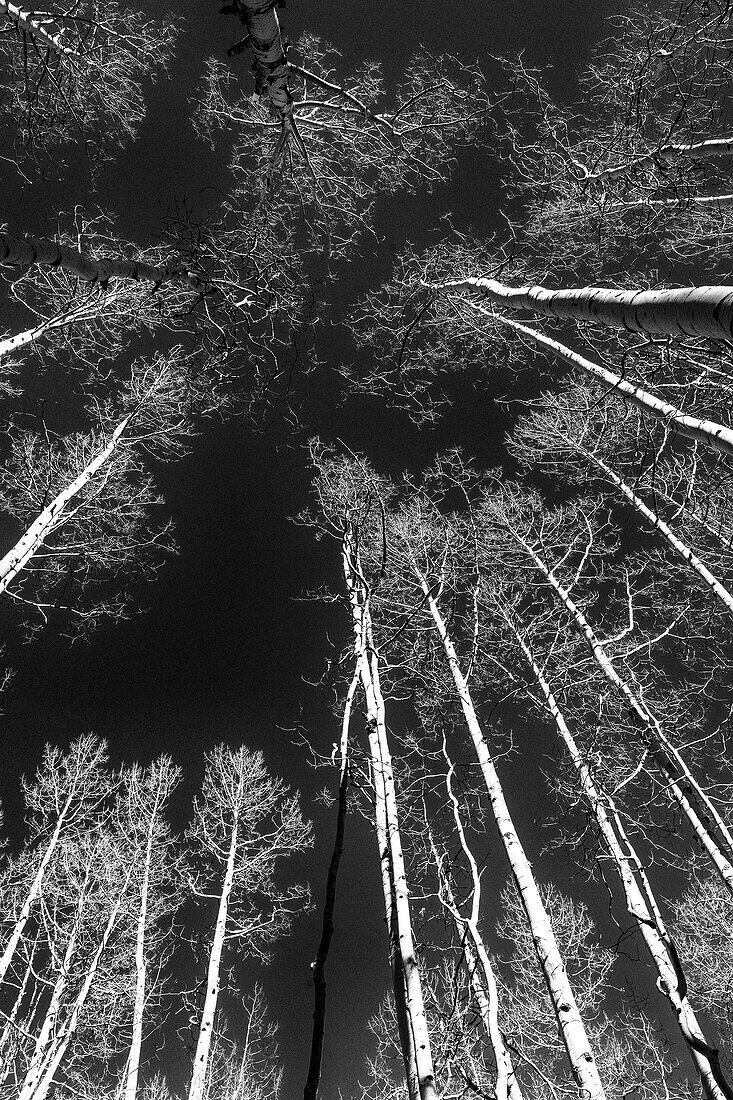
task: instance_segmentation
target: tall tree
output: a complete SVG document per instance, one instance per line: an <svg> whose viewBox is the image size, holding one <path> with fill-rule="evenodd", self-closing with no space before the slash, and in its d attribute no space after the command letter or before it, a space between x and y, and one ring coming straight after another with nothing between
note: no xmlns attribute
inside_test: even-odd
<svg viewBox="0 0 733 1100"><path fill-rule="evenodd" d="M283 782L267 773L262 755L242 747L236 751L221 745L207 754L203 790L194 807L194 818L187 835L201 867L191 889L199 898L216 899L217 913L208 955L205 992L188 1095L189 1100L205 1098L220 991L226 986L224 955L227 945L235 945L240 954L263 955L278 936L288 929L293 913L304 904L308 892L301 886L285 888L278 884L275 873L284 857L306 848L310 842L310 827L302 818L296 797L289 796Z"/></svg>

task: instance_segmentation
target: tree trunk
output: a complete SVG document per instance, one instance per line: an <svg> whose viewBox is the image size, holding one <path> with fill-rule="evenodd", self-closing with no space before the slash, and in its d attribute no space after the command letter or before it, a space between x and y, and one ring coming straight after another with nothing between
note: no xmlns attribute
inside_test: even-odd
<svg viewBox="0 0 733 1100"><path fill-rule="evenodd" d="M692 158L704 159L731 155L733 151L733 138L726 137L722 138L710 138L688 143L664 143L655 150L647 153L643 153L622 164L607 168L594 173L589 173L584 182L595 183L620 175L624 175L631 172L635 167L655 161L661 155L671 155L686 156Z"/></svg>
<svg viewBox="0 0 733 1100"><path fill-rule="evenodd" d="M334 918L338 873L344 845L349 777L348 759L349 731L353 700L360 679L356 671L350 684L345 701L340 748L340 778L338 795L336 833L328 871L322 921L322 930L315 961L311 964L314 989L313 1029L308 1073L304 1091L304 1100L316 1100L321 1073L322 1054L325 1028L326 998L325 966L334 930Z"/></svg>
<svg viewBox="0 0 733 1100"><path fill-rule="evenodd" d="M220 985L222 955L226 932L229 901L233 884L238 835L238 824L235 819L232 826L232 833L223 887L219 903L217 918L207 971L206 994L194 1059L192 1076L188 1094L188 1100L203 1100L205 1093L206 1079Z"/></svg>
<svg viewBox="0 0 733 1100"><path fill-rule="evenodd" d="M473 877L473 900L471 916L466 918L460 913L442 857L437 848L425 813L425 824L430 846L440 883L439 899L451 915L464 957L465 966L487 1036L493 1052L496 1069L495 1100L523 1100L521 1089L515 1075L511 1057L498 1023L498 992L492 965L477 923L478 897L480 897L480 879L474 859L468 848L461 828L461 842L464 852L469 856Z"/></svg>
<svg viewBox="0 0 733 1100"><path fill-rule="evenodd" d="M669 936L647 879L643 875L644 893L634 874L642 871L641 861L623 829L619 815L610 796L601 793L556 701L549 685L524 638L506 614L502 617L512 631L540 689L546 707L553 719L570 757L581 787L595 818L605 849L620 878L628 913L636 921L658 974L657 986L672 1008L704 1087L706 1097L716 1100L727 1100L732 1094L720 1068L718 1051L709 1044L687 998L687 985L677 951Z"/></svg>
<svg viewBox="0 0 733 1100"><path fill-rule="evenodd" d="M16 949L21 939L34 904L40 894L44 876L55 851L60 836L72 801L72 795L69 794L59 814L51 837L47 845L40 864L22 906L21 911L13 927L11 934L0 959L0 983L4 980Z"/></svg>
<svg viewBox="0 0 733 1100"><path fill-rule="evenodd" d="M595 453L570 440L568 440L588 461L596 465L652 527L659 531L676 553L704 582L727 608L733 612L733 595L710 571L691 549L673 532L665 521L644 502L622 478Z"/></svg>
<svg viewBox="0 0 733 1100"><path fill-rule="evenodd" d="M110 913L101 940L88 968L83 982L72 1008L59 1032L54 1035L53 1042L47 1051L33 1086L22 1090L18 1100L45 1100L52 1085L55 1074L64 1058L78 1025L80 1016L96 976L100 961L115 929L132 871L132 863L117 899Z"/></svg>
<svg viewBox="0 0 733 1100"><path fill-rule="evenodd" d="M409 1026L413 1044L420 1100L438 1100L429 1035L424 1007L420 974L413 940L406 875L401 840L393 770L387 735L384 704L380 686L378 662L373 643L368 598L362 582L357 553L352 540L346 535L344 547L344 562L354 623L356 654L366 704L372 767L376 799L383 802L385 839L391 865L391 890L394 904L395 932L404 979ZM409 1055L402 1045L406 1063Z"/></svg>
<svg viewBox="0 0 733 1100"><path fill-rule="evenodd" d="M264 4L259 0L233 0L233 6L248 34L246 45L254 56L254 67L257 94L267 99L272 114L279 119L285 135L292 130L293 100L289 87L287 59L277 12L277 0Z"/></svg>
<svg viewBox="0 0 733 1100"><path fill-rule="evenodd" d="M413 566L440 637L481 769L494 816L526 914L539 960L548 988L562 1038L576 1083L584 1100L605 1100L605 1094L588 1038L551 924L532 873L531 866L521 843L506 803L500 781L480 726L476 712L451 639L426 579L413 561Z"/></svg>
<svg viewBox="0 0 733 1100"><path fill-rule="evenodd" d="M62 268L85 282L98 282L104 286L110 278L124 278L139 281L150 281L157 286L164 282L184 282L199 290L205 285L195 274L180 266L156 265L120 258L95 259L88 254L45 238L27 237L22 239L0 232L0 265L27 268L35 264L42 266Z"/></svg>
<svg viewBox="0 0 733 1100"><path fill-rule="evenodd" d="M33 37L38 44L45 47L58 54L76 56L78 52L63 43L63 30L55 34L48 30L44 24L51 24L53 19L44 18L41 14L29 8L24 8L11 0L0 0L0 16L4 15L12 21L20 30Z"/></svg>
<svg viewBox="0 0 733 1100"><path fill-rule="evenodd" d="M640 725L642 735L647 735L653 748L655 762L665 776L670 792L679 805L698 839L709 855L721 878L733 895L733 867L728 856L733 856L733 839L719 812L702 789L683 759L666 736L659 722L641 701L628 683L620 676L585 616L548 566L529 543L513 530L512 535L531 557L538 569L572 617L586 641L594 659L608 680L627 701L629 709ZM680 777L717 828L729 855L725 853L690 802L680 784Z"/></svg>
<svg viewBox="0 0 733 1100"><path fill-rule="evenodd" d="M509 318L496 315L495 319L530 337L534 342L553 351L573 366L578 367L598 380L607 389L620 393L624 398L650 416L661 421L669 428L686 437L702 443L727 455L733 455L733 430L716 422L683 414L681 410L587 359L561 343Z"/></svg>
<svg viewBox="0 0 733 1100"><path fill-rule="evenodd" d="M107 444L72 482L47 505L16 544L0 561L0 595L3 593L43 545L46 539L62 520L66 507L92 480L95 475L105 464L115 451L134 414L129 414L117 426Z"/></svg>
<svg viewBox="0 0 733 1100"><path fill-rule="evenodd" d="M706 337L718 340L733 341L733 286L706 286L661 290L622 290L611 288L587 287L553 291L540 286L511 287L489 278L468 277L436 284L422 284L435 291L465 290L476 291L496 304L517 310L526 310L552 318L594 322L609 327L640 333Z"/></svg>
<svg viewBox="0 0 733 1100"><path fill-rule="evenodd" d="M140 894L140 905L138 913L135 954L136 983L131 1042L126 1066L124 1095L125 1100L136 1100L139 1070L141 1058L143 1023L146 993L147 972L145 954L145 942L148 908L148 899L155 827L160 807L162 788L158 786L154 803L150 813L149 826L146 841L144 870Z"/></svg>

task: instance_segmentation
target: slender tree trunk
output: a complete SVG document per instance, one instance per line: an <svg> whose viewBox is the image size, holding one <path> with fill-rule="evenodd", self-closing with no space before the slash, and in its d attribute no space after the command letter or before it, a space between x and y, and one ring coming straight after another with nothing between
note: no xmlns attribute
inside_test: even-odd
<svg viewBox="0 0 733 1100"><path fill-rule="evenodd" d="M591 321L609 327L648 334L707 337L718 340L733 341L733 286L705 286L676 289L635 291L593 287L553 290L539 286L511 287L489 278L468 277L436 284L423 284L435 291L476 291L495 304L518 310L526 310L556 319Z"/></svg>
<svg viewBox="0 0 733 1100"><path fill-rule="evenodd" d="M572 599L569 593L560 583L550 568L529 543L514 529L511 534L530 556L538 569L572 617L586 641L595 661L608 680L627 701L630 711L640 725L642 734L649 737L655 762L665 777L669 791L682 810L698 839L709 855L721 878L733 895L733 866L729 860L733 855L733 839L724 821L712 802L702 789L678 751L673 746L665 734L659 722L641 701L631 687L619 674L585 616ZM688 788L716 828L723 843L723 849L689 801L681 782Z"/></svg>
<svg viewBox="0 0 733 1100"><path fill-rule="evenodd" d="M0 983L4 980L16 949L22 937L33 906L40 894L41 888L45 874L52 859L65 823L72 801L71 793L64 803L58 817L51 837L47 845L40 863L22 906L0 960Z"/></svg>
<svg viewBox="0 0 733 1100"><path fill-rule="evenodd" d="M355 643L358 647L357 658L361 681L365 696L375 790L383 786L386 836L391 863L396 935L403 971L408 1014L418 1081L420 1100L438 1100L430 1041L424 1006L419 968L413 940L406 875L401 840L393 770L387 735L384 702L380 686L378 662L373 643L368 598L362 582L358 558L353 543L347 536L344 549L344 560L355 628Z"/></svg>
<svg viewBox="0 0 733 1100"><path fill-rule="evenodd" d="M61 522L68 504L90 483L98 472L113 455L134 415L130 414L118 424L108 442L78 476L63 489L43 510L12 549L0 561L0 594L2 594L44 544L45 540Z"/></svg>
<svg viewBox="0 0 733 1100"><path fill-rule="evenodd" d="M45 238L33 237L19 238L0 232L0 265L27 268L34 265L62 268L85 282L99 283L104 286L112 277L152 282L157 286L164 282L185 282L198 290L205 284L193 273L181 266L157 265L120 258L95 259L88 254Z"/></svg>
<svg viewBox="0 0 733 1100"><path fill-rule="evenodd" d="M733 206L733 193L722 193L713 195L699 196L690 196L682 195L678 198L660 199L643 199L624 202L612 203L603 208L603 213L608 214L614 212L631 212L638 209L662 210L667 209L675 210L700 209L706 209L721 210Z"/></svg>
<svg viewBox="0 0 733 1100"><path fill-rule="evenodd" d="M126 1066L124 1096L126 1100L136 1100L142 1045L144 1013L146 994L147 971L145 953L145 942L148 912L148 902L155 827L159 811L162 794L162 788L159 784L151 811L146 841L144 870L140 894L140 906L138 912L135 953L136 983L131 1042Z"/></svg>
<svg viewBox="0 0 733 1100"><path fill-rule="evenodd" d="M707 1097L716 1100L726 1100L733 1095L720 1067L718 1051L708 1042L687 997L687 984L678 954L665 926L648 881L643 875L643 891L636 877L642 870L641 861L622 827L621 820L612 798L598 789L589 767L571 733L548 683L525 639L507 615L502 616L514 635L539 687L546 707L553 719L567 750L581 787L595 819L604 847L620 878L628 913L636 921L658 974L657 986L670 1004L701 1079Z"/></svg>
<svg viewBox="0 0 733 1100"><path fill-rule="evenodd" d="M733 595L709 570L689 546L684 543L671 529L667 523L641 499L627 483L597 454L568 439L569 443L575 447L587 460L596 466L605 476L626 498L646 521L661 534L676 553L689 567L711 590L729 611L733 611Z"/></svg>
<svg viewBox="0 0 733 1100"><path fill-rule="evenodd" d="M655 150L647 153L643 153L622 164L607 168L594 173L589 173L584 182L594 183L629 173L635 168L644 164L652 163L661 155L676 155L699 159L705 159L731 155L733 151L733 138L729 137L710 138L688 143L664 143Z"/></svg>
<svg viewBox="0 0 733 1100"><path fill-rule="evenodd" d="M91 875L91 867L88 867L78 895L74 924L70 934L58 974L51 993L50 1001L39 1032L36 1038L35 1046L29 1067L23 1080L18 1100L29 1100L38 1085L45 1066L48 1053L56 1037L59 1016L63 999L69 980L69 973L76 950L79 931L85 906L88 900L87 890Z"/></svg>
<svg viewBox="0 0 733 1100"><path fill-rule="evenodd" d="M733 455L733 430L713 421L686 415L677 408L587 359L560 342L508 318L496 315L496 319L529 337L537 344L554 352L573 366L578 367L598 380L607 389L617 392L645 413L663 422L666 426L682 435L728 455Z"/></svg>
<svg viewBox="0 0 733 1100"><path fill-rule="evenodd" d="M43 18L40 13L8 0L0 0L0 16L6 16L22 31L33 37L39 45L45 47L58 54L75 56L77 51L63 43L63 31L53 34L47 27L53 23L53 19Z"/></svg>
<svg viewBox="0 0 733 1100"><path fill-rule="evenodd" d="M413 561L413 567L425 597L442 643L467 725L481 769L494 816L525 911L539 960L548 988L562 1038L577 1086L585 1100L606 1100L595 1059L557 943L550 920L543 903L528 860L508 809L499 778L483 733L449 633L425 577Z"/></svg>
<svg viewBox="0 0 733 1100"><path fill-rule="evenodd" d="M238 835L238 824L235 819L232 826L232 833L223 887L219 902L217 918L207 971L206 993L193 1065L193 1071L188 1094L188 1100L203 1100L205 1093L206 1079L221 978L221 963L227 925L228 907L233 884Z"/></svg>
<svg viewBox="0 0 733 1100"><path fill-rule="evenodd" d="M338 795L336 833L328 871L322 921L322 930L315 961L311 964L314 987L313 1029L308 1073L304 1091L304 1100L316 1100L320 1080L326 1011L326 991L325 966L334 930L334 915L339 867L344 848L349 778L348 757L350 721L354 696L359 683L358 670L352 678L345 701L340 747L340 778Z"/></svg>
<svg viewBox="0 0 733 1100"><path fill-rule="evenodd" d="M0 1088L9 1077L15 1055L15 1050L11 1044L16 1028L21 1007L25 999L32 977L34 982L33 992L30 999L30 1011L25 1015L32 1015L35 1006L33 993L37 992L37 977L34 965L36 952L39 940L39 933L37 932L29 954L22 981L10 1012L6 1014L5 1024L0 1035ZM10 1047L10 1054L5 1053Z"/></svg>
<svg viewBox="0 0 733 1100"><path fill-rule="evenodd" d="M107 292L104 298L91 302L82 302L41 322L33 327L0 340L0 358L22 348L36 343L48 333L69 327L75 323L95 319L106 304L112 304L121 296L120 291Z"/></svg>
<svg viewBox="0 0 733 1100"><path fill-rule="evenodd" d="M47 1050L34 1084L24 1088L17 1100L45 1100L54 1082L54 1077L65 1056L78 1025L80 1017L97 974L100 962L116 927L132 871L132 866L128 872L121 890L108 918L104 931L96 951L87 969L84 980L71 1009L58 1032L54 1033L53 1042Z"/></svg>
<svg viewBox="0 0 733 1100"><path fill-rule="evenodd" d="M477 893L480 898L480 880L474 858L466 843L461 824L461 842L464 852L468 855L473 877L473 892L471 916L462 916L453 892L449 875L445 868L444 856L439 853L425 812L425 822L429 843L439 879L439 899L450 914L463 952L465 966L481 1017L485 1032L493 1052L496 1069L495 1095L497 1100L522 1100L522 1093L514 1071L511 1056L498 1023L498 992L492 965L478 926L477 915L478 910Z"/></svg>

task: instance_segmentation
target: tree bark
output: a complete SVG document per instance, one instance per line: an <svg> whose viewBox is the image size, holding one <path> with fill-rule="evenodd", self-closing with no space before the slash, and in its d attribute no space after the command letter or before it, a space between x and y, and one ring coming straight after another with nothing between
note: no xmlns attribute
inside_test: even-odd
<svg viewBox="0 0 733 1100"><path fill-rule="evenodd" d="M196 275L182 266L156 265L120 258L95 259L88 254L45 238L30 237L20 238L0 232L0 266L27 268L35 264L48 267L60 267L86 282L97 282L104 286L112 278L124 278L139 281L149 281L158 286L164 282L184 282L199 290L206 284Z"/></svg>
<svg viewBox="0 0 733 1100"><path fill-rule="evenodd" d="M0 595L5 592L12 582L44 544L45 540L59 524L69 503L92 481L95 475L112 456L135 414L131 413L118 424L108 442L95 457L74 480L47 505L15 545L0 561Z"/></svg>
<svg viewBox="0 0 733 1100"><path fill-rule="evenodd" d="M643 875L644 892L634 874L642 871L642 863L622 827L620 818L612 799L598 789L587 763L569 729L550 687L527 642L507 615L502 615L514 635L539 687L546 707L553 719L567 750L581 787L595 819L606 851L620 878L628 913L636 921L659 977L657 986L670 1004L703 1084L705 1095L713 1100L727 1100L733 1095L720 1067L718 1051L707 1040L687 997L687 985L678 955L663 921L647 878Z"/></svg>
<svg viewBox="0 0 733 1100"><path fill-rule="evenodd" d="M293 117L293 100L289 85L289 74L285 47L277 14L278 0L233 0L233 6L247 32L246 44L254 56L254 68L257 93L267 100L271 113L279 119L284 133L292 131Z"/></svg>
<svg viewBox="0 0 733 1100"><path fill-rule="evenodd" d="M728 890L733 894L733 865L728 857L733 855L733 839L719 812L702 789L678 751L672 745L655 716L647 709L627 682L620 676L582 611L578 608L569 593L560 583L550 568L534 549L518 532L513 530L512 535L532 559L538 569L572 617L586 641L595 661L608 680L625 699L632 714L641 727L642 736L647 735L654 751L653 758L665 777L670 792L682 810L697 838L705 849ZM727 856L691 803L680 784L682 780L717 828L728 854Z"/></svg>
<svg viewBox="0 0 733 1100"><path fill-rule="evenodd" d="M511 287L489 278L469 277L435 284L421 284L435 291L475 291L496 304L516 310L526 310L556 319L592 321L605 326L653 335L658 334L706 337L718 340L733 341L733 286L706 286L659 290L627 290L593 287L553 290L538 286Z"/></svg>
<svg viewBox="0 0 733 1100"><path fill-rule="evenodd" d="M497 315L495 319L521 332L543 347L550 349L573 366L578 367L598 380L606 389L618 392L632 404L678 433L728 455L733 455L733 430L713 421L686 415L677 408L573 351L564 344L511 319Z"/></svg>
<svg viewBox="0 0 733 1100"><path fill-rule="evenodd" d="M322 930L315 961L311 964L314 989L313 1029L308 1073L304 1091L304 1100L316 1100L320 1080L326 1013L326 993L325 966L334 930L334 915L339 867L344 848L344 841L347 812L347 799L349 780L348 755L349 730L353 699L360 680L356 672L350 684L345 701L340 748L340 778L338 794L336 832L328 871L322 921Z"/></svg>
<svg viewBox="0 0 733 1100"><path fill-rule="evenodd" d="M205 1094L206 1078L213 1034L220 983L221 962L227 926L228 907L233 884L238 835L238 822L234 820L222 892L220 896L217 918L207 971L206 993L193 1065L193 1071L188 1094L188 1100L203 1100Z"/></svg>
<svg viewBox="0 0 733 1100"><path fill-rule="evenodd" d="M477 755L494 816L528 920L538 957L548 988L562 1038L576 1083L584 1100L606 1100L595 1059L557 943L551 923L543 903L528 860L508 809L499 778L478 720L471 696L449 633L425 577L413 561L413 568L421 587L443 646L468 729Z"/></svg>
<svg viewBox="0 0 733 1100"><path fill-rule="evenodd" d="M420 973L413 940L407 883L400 831L393 770L387 735L384 701L381 691L377 656L374 648L367 594L363 586L358 558L353 541L347 533L344 548L344 563L353 615L357 662L366 703L370 750L375 790L383 789L384 825L391 867L391 888L394 905L396 938L404 979L407 1008L420 1100L438 1100L429 1034L424 1006ZM409 1054L403 1047L406 1063Z"/></svg>

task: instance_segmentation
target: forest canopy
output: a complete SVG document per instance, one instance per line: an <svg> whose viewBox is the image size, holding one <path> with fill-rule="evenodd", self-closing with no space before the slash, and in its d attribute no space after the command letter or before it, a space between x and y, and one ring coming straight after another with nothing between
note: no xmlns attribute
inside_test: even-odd
<svg viewBox="0 0 733 1100"><path fill-rule="evenodd" d="M0 593L4 767L0 902L0 1100L518 1100L733 1100L733 649L733 284L733 12L727 0L524 3L508 14L470 0L449 17L437 0L374 7L229 0L220 8L83 0L41 11L0 0L0 167L4 205L0 219Z"/></svg>

